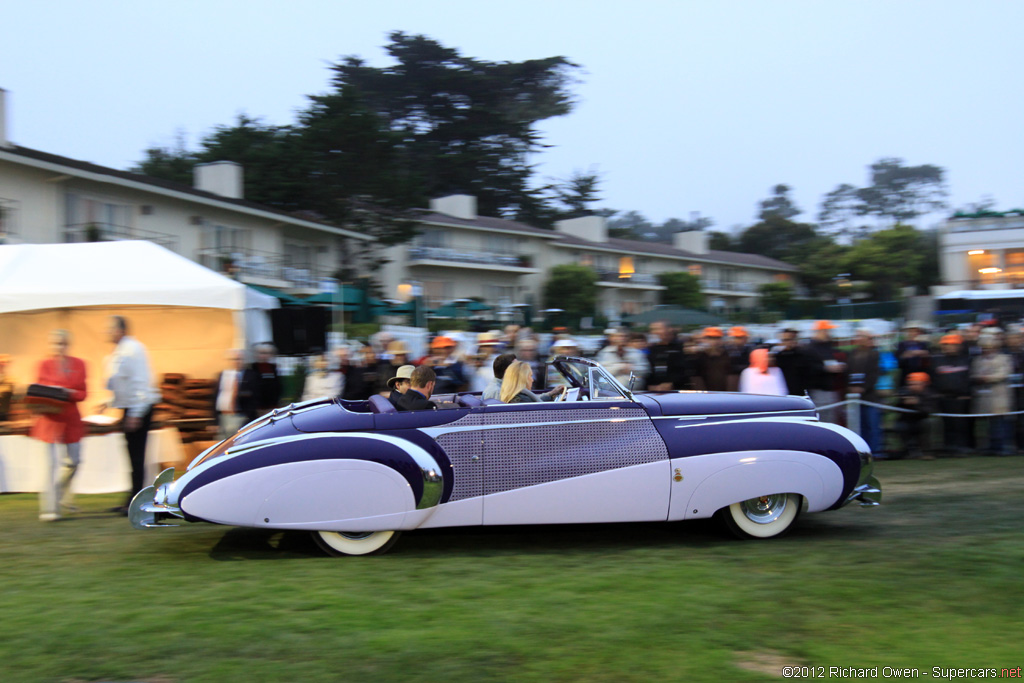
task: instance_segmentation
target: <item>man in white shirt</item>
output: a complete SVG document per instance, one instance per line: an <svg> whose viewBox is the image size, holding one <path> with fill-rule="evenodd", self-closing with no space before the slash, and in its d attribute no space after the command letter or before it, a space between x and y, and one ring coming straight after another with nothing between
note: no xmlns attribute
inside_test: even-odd
<svg viewBox="0 0 1024 683"><path fill-rule="evenodd" d="M112 315L107 328L108 339L116 345L114 351L106 360L106 386L113 394L110 406L124 410L123 425L131 467L132 489L124 506L113 509L117 513L127 515L129 505L132 499L143 487L146 442L152 416L153 405L159 401L160 395L153 385L147 351L141 343L128 335L128 324L125 318Z"/></svg>
<svg viewBox="0 0 1024 683"><path fill-rule="evenodd" d="M218 379L218 387L215 399L215 410L218 420L219 438L225 439L233 435L247 423L257 417L254 403L255 375L253 370L246 367L244 350L235 349L228 352L227 357L230 366L221 373Z"/></svg>

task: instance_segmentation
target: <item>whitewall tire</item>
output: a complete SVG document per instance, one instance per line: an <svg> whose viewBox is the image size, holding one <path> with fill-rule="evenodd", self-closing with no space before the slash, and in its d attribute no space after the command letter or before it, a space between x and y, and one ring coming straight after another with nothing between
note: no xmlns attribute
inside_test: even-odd
<svg viewBox="0 0 1024 683"><path fill-rule="evenodd" d="M381 554L390 549L398 539L400 531L354 532L341 532L315 531L311 533L319 547L331 556L349 556Z"/></svg>
<svg viewBox="0 0 1024 683"><path fill-rule="evenodd" d="M787 532L798 518L803 503L801 495L790 493L766 495L735 503L721 510L720 514L726 525L736 536L746 539L761 539L777 537Z"/></svg>

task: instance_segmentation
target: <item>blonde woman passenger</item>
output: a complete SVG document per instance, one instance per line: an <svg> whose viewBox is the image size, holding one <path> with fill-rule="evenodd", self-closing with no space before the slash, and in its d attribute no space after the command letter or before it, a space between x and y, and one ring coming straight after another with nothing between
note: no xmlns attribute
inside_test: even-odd
<svg viewBox="0 0 1024 683"><path fill-rule="evenodd" d="M530 390L534 381L533 370L529 363L517 360L507 367L501 386L500 399L503 403L518 403L552 401L558 395L565 390L565 386L558 386L543 394L536 394Z"/></svg>

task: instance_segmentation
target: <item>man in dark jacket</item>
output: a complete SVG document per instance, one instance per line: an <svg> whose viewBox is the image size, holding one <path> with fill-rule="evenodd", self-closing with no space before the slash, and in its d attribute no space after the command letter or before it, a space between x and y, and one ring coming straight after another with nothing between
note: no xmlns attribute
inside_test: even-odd
<svg viewBox="0 0 1024 683"><path fill-rule="evenodd" d="M436 409L437 405L429 400L433 392L437 378L435 371L427 366L421 366L412 371L410 378L410 387L396 402L396 408L400 411L406 411L430 409Z"/></svg>
<svg viewBox="0 0 1024 683"><path fill-rule="evenodd" d="M657 341L649 347L648 361L651 367L651 373L648 377L647 388L651 391L671 391L685 388L686 383L683 346L676 340L676 332L665 321L656 321L650 325L650 332L657 337Z"/></svg>
<svg viewBox="0 0 1024 683"><path fill-rule="evenodd" d="M830 331L836 329L836 325L827 320L818 320L814 326L814 337L806 348L813 362L813 371L814 378L809 386L811 397L819 408L838 402L846 386L846 373L845 354L837 349ZM839 408L820 410L820 420L838 424L840 415Z"/></svg>
<svg viewBox="0 0 1024 683"><path fill-rule="evenodd" d="M926 420L935 410L935 402L930 386L930 376L923 371L908 374L905 385L900 388L897 400L897 406L914 412L899 412L895 426L897 432L902 436L903 442L902 450L898 451L899 456L924 457L931 459L932 456L924 456L922 449L928 445L924 440Z"/></svg>
<svg viewBox="0 0 1024 683"><path fill-rule="evenodd" d="M938 402L938 412L951 414L970 415L972 386L970 371L971 367L970 358L963 346L963 338L958 334L947 334L940 339L941 352L931 357L931 386ZM973 430L974 418L942 417L945 447L959 453L967 453L971 442L969 430Z"/></svg>
<svg viewBox="0 0 1024 683"><path fill-rule="evenodd" d="M776 365L783 373L787 386L789 395L803 396L811 386L813 379L816 364L806 349L799 344L798 333L796 329L785 329L781 334L781 347L775 354Z"/></svg>
<svg viewBox="0 0 1024 683"><path fill-rule="evenodd" d="M724 347L723 338L723 331L717 327L709 327L704 330L704 348L698 353L695 362L696 374L694 385L696 389L708 391L728 391L728 380L732 366L730 357Z"/></svg>
<svg viewBox="0 0 1024 683"><path fill-rule="evenodd" d="M848 393L857 394L861 400L868 402L877 402L876 386L880 372L879 353L874 344L874 335L870 330L862 329L857 331L855 338L855 348L848 356ZM874 406L860 405L860 432L873 453L880 455L882 444L879 408Z"/></svg>
<svg viewBox="0 0 1024 683"><path fill-rule="evenodd" d="M256 361L252 364L251 368L255 376L254 399L257 414L261 415L271 411L279 406L282 388L276 363L272 361L275 350L270 343L259 344L256 350Z"/></svg>

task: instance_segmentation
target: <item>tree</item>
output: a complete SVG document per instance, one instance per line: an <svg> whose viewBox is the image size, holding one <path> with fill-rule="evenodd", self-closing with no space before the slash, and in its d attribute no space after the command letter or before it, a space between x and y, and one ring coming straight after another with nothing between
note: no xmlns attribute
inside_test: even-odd
<svg viewBox="0 0 1024 683"><path fill-rule="evenodd" d="M541 224L555 216L552 197L529 186L533 170L528 157L544 147L536 123L551 117L567 114L573 106L570 90L577 66L563 57L511 62L488 62L469 58L424 36L394 32L386 49L397 63L385 68L370 67L353 55L332 66L334 87L327 93L313 96L293 127L264 126L259 120L242 115L234 125L219 127L204 138L196 150L151 148L137 169L155 176L190 184L194 163L215 160L233 160L245 165L245 198L289 211L297 211L353 229L373 231L387 243L408 239L413 233L406 211L425 205L427 198L456 192L476 195L481 214L510 216ZM586 202L585 193L576 199Z"/></svg>
<svg viewBox="0 0 1024 683"><path fill-rule="evenodd" d="M577 319L594 315L597 299L597 274L592 268L576 264L563 264L551 268L543 289L543 299L545 308L555 308L563 310L569 318Z"/></svg>
<svg viewBox="0 0 1024 683"><path fill-rule="evenodd" d="M166 147L152 147L144 150L144 159L129 170L135 172L188 185L192 184L194 167L196 163L194 156L188 151L186 146L184 132L179 130L176 135L174 145Z"/></svg>
<svg viewBox="0 0 1024 683"><path fill-rule="evenodd" d="M665 272L658 275L659 284L667 289L660 292L661 303L689 308L698 308L702 306L704 299L699 278L689 272Z"/></svg>
<svg viewBox="0 0 1024 683"><path fill-rule="evenodd" d="M773 282L763 284L758 287L758 291L761 296L761 303L762 307L768 310L780 312L785 312L791 304L794 293L794 289L792 284L788 282Z"/></svg>
<svg viewBox="0 0 1024 683"><path fill-rule="evenodd" d="M591 205L600 200L598 193L600 178L596 172L592 171L588 172L577 171L567 179L556 183L551 187L556 198L563 208L558 213L560 219L574 218L589 215L591 211Z"/></svg>
<svg viewBox="0 0 1024 683"><path fill-rule="evenodd" d="M857 191L857 196L860 201L858 208L859 215L871 215L896 223L914 219L922 215L945 208L947 192L944 179L945 171L940 167L928 164L916 166L905 166L903 160L898 158L883 158L870 166L871 185Z"/></svg>
<svg viewBox="0 0 1024 683"><path fill-rule="evenodd" d="M711 231L709 234L708 245L710 250L727 251L737 251L736 245L731 234L720 231Z"/></svg>
<svg viewBox="0 0 1024 683"><path fill-rule="evenodd" d="M641 240L649 233L653 232L654 226L643 215L636 211L631 210L619 217L610 218L607 224L608 232L608 236L618 238L626 239Z"/></svg>
<svg viewBox="0 0 1024 683"><path fill-rule="evenodd" d="M765 219L743 231L736 240L736 250L740 252L758 254L793 263L792 257L806 244L814 240L818 236L815 227L810 224L795 222L776 214L769 214Z"/></svg>
<svg viewBox="0 0 1024 683"><path fill-rule="evenodd" d="M481 214L500 215L517 210L532 193L528 182L533 170L528 157L543 147L536 123L549 118L570 113L573 103L569 88L574 83L577 66L563 56L517 62L490 62L470 58L427 37L393 32L386 50L398 63L384 68L368 67L359 57L347 57L333 67L335 89L352 88L385 123L387 129L400 135L399 149L407 167L418 175L425 195L434 196L462 192L476 195Z"/></svg>
<svg viewBox="0 0 1024 683"><path fill-rule="evenodd" d="M764 221L771 217L776 217L789 220L803 212L798 208L789 196L791 188L784 184L778 184L772 188L772 196L760 202L759 218Z"/></svg>
<svg viewBox="0 0 1024 683"><path fill-rule="evenodd" d="M825 195L818 215L819 225L822 229L832 232L841 237L856 238L864 236L867 227L857 224L857 219L863 215L860 210L861 204L858 188L845 183L839 185L833 190Z"/></svg>
<svg viewBox="0 0 1024 683"><path fill-rule="evenodd" d="M926 264L927 239L923 233L907 225L899 224L891 228L877 232L853 245L846 256L846 266L853 280L863 280L869 282L869 290L876 300L883 301L895 299L899 293L899 288L920 282Z"/></svg>

